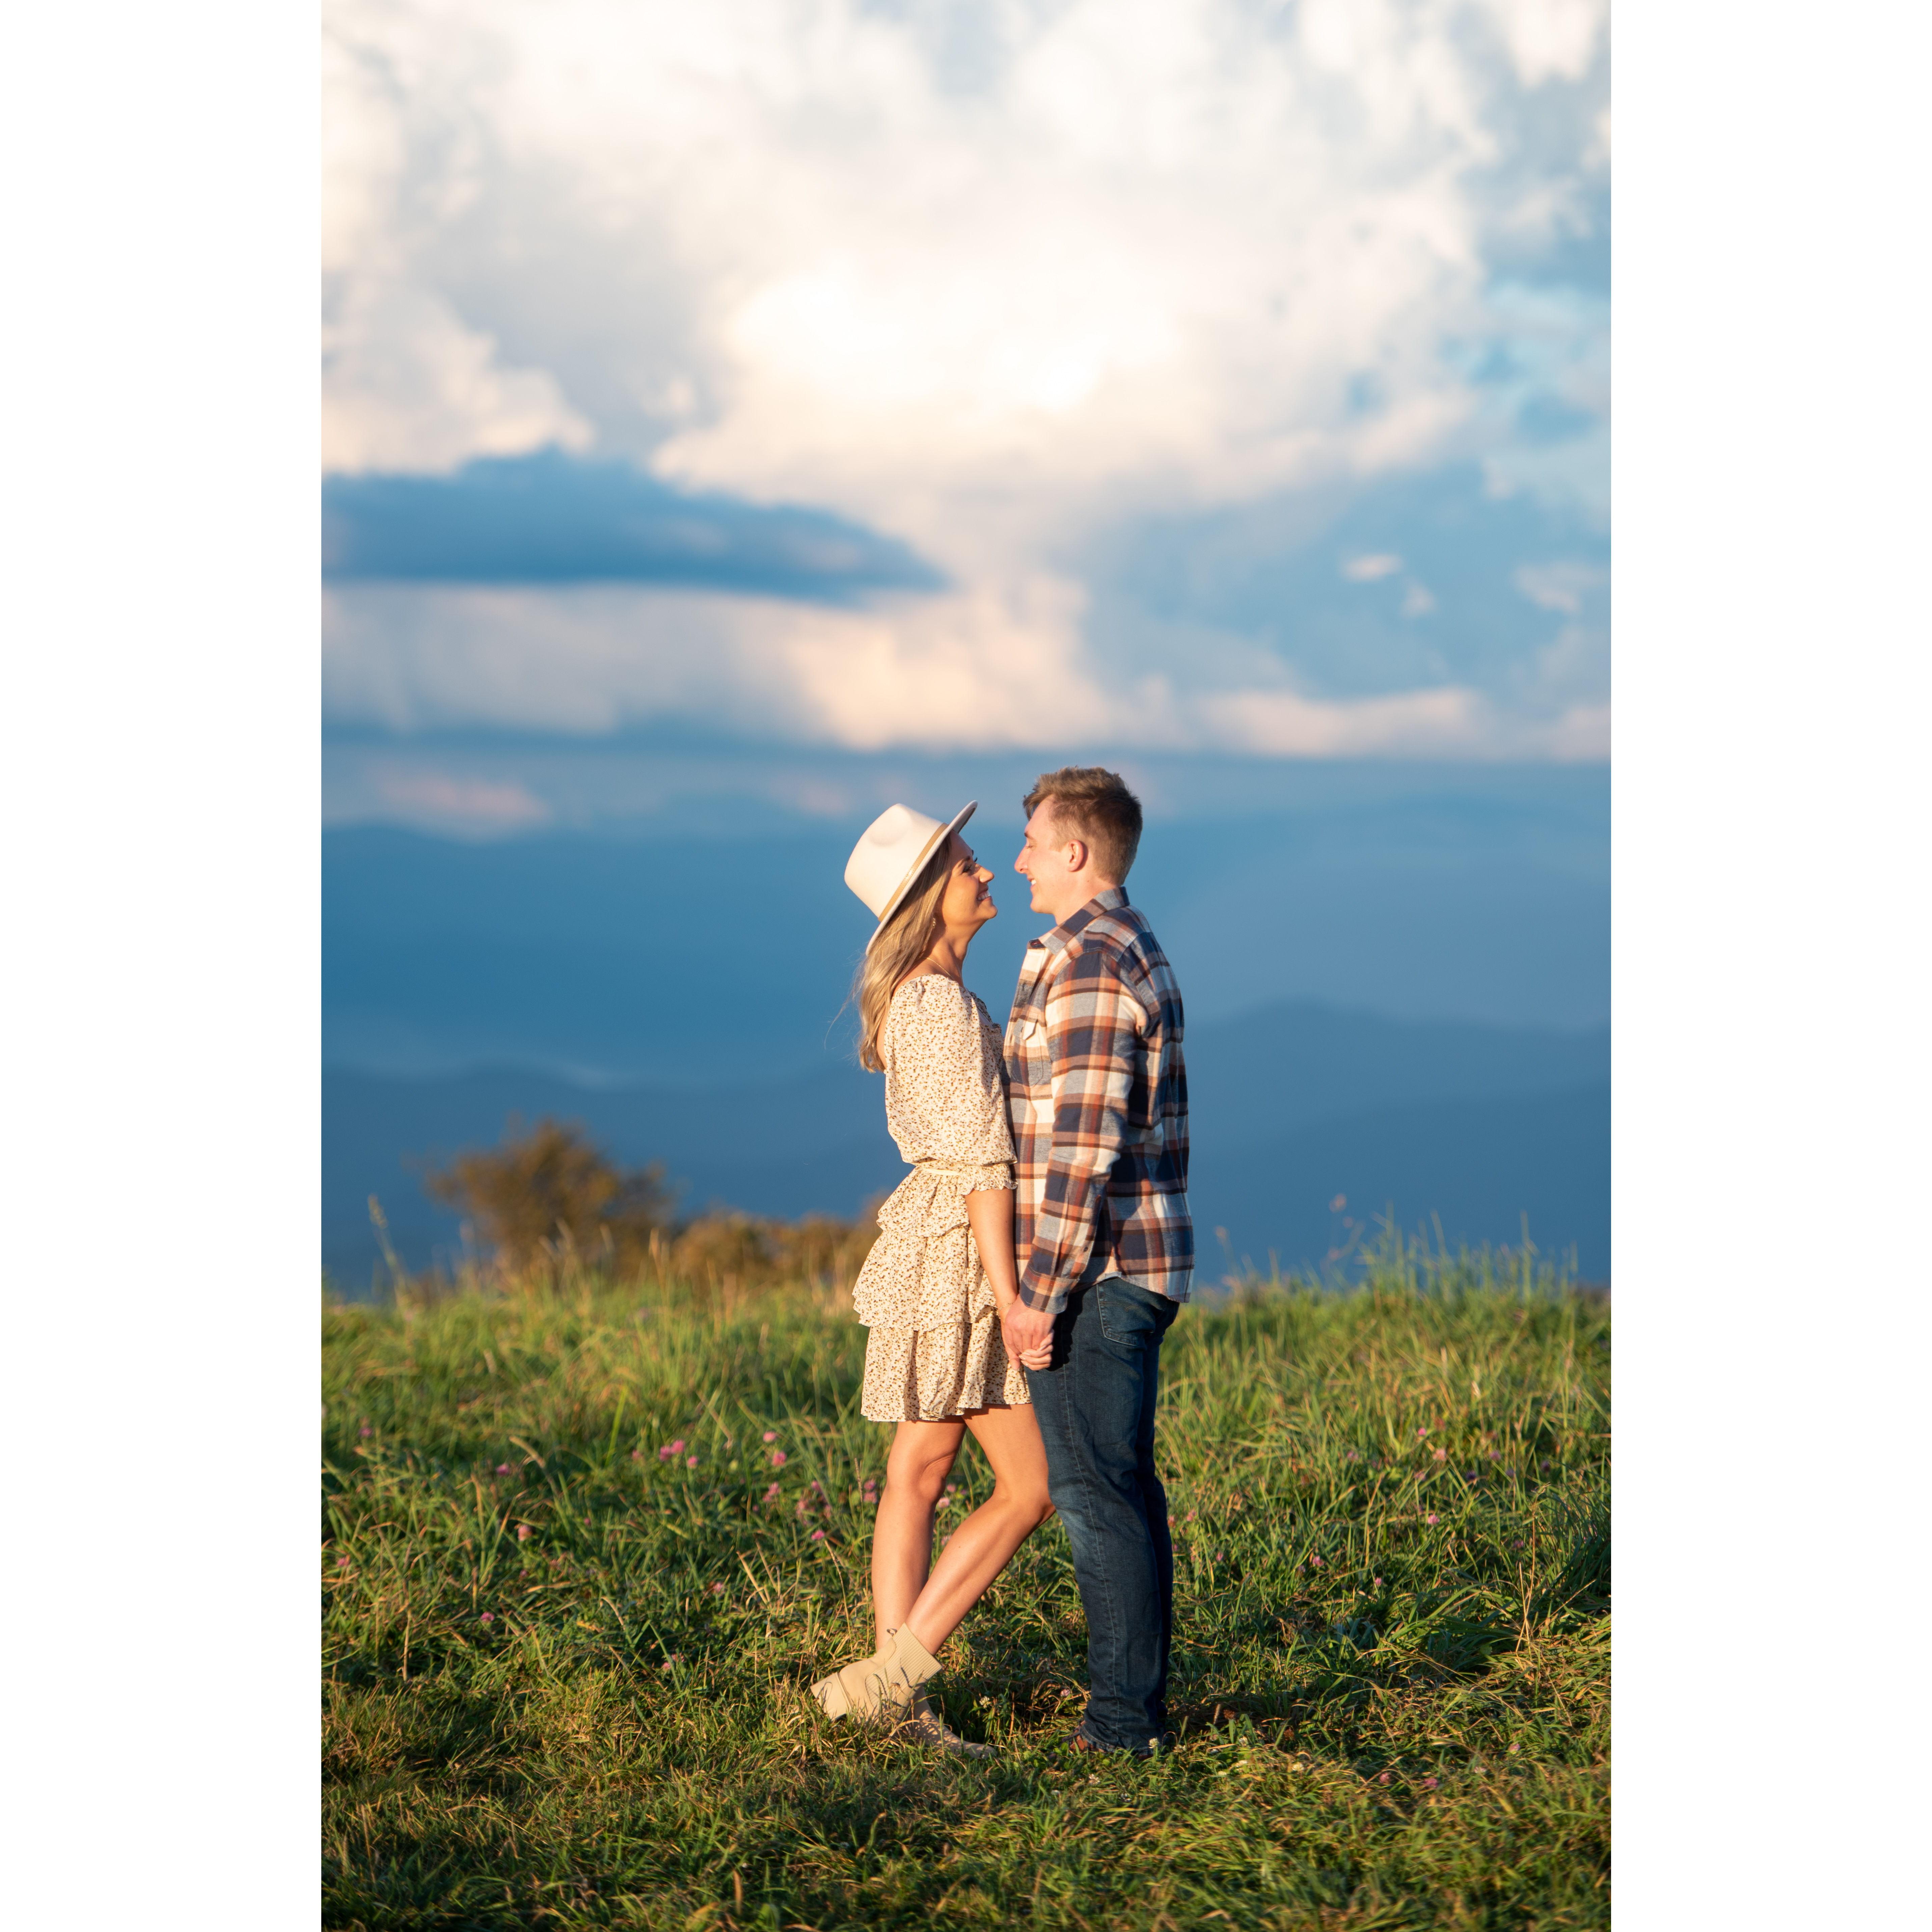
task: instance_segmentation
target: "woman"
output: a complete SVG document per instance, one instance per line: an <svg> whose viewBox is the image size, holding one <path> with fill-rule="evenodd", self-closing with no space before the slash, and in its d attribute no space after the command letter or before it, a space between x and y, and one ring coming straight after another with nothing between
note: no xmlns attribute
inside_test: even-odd
<svg viewBox="0 0 1932 1932"><path fill-rule="evenodd" d="M997 912L987 889L991 878L959 833L976 806L971 803L948 825L894 805L866 831L849 861L844 879L879 920L855 985L862 1066L885 1073L887 1126L913 1172L879 1211L880 1234L854 1286L854 1309L868 1328L862 1413L897 1425L874 1528L872 1573L878 1648L812 1687L828 1715L896 1724L924 1742L983 1756L950 1730L927 1700L922 1687L940 1669L935 1654L1027 1536L1051 1514L1046 1464L1022 1366L1045 1366L1046 1352L1018 1364L1007 1358L999 1318L1017 1294L1012 1219L1013 1148L1006 1112L1000 1034L983 1005L962 986L962 967L972 938ZM933 1523L943 1485L969 1428L994 1473L993 1495L955 1528L935 1564L932 1561Z"/></svg>

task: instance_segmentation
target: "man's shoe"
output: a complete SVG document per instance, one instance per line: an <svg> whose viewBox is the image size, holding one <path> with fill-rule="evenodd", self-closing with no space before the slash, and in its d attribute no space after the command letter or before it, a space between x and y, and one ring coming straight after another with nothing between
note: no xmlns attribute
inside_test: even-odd
<svg viewBox="0 0 1932 1932"><path fill-rule="evenodd" d="M1080 1754L1102 1756L1130 1757L1137 1761L1144 1761L1171 1750L1174 1740L1172 1733L1138 1748L1106 1744L1082 1729L1076 1730L1066 1741L1068 1748Z"/></svg>
<svg viewBox="0 0 1932 1932"><path fill-rule="evenodd" d="M965 1740L947 1726L938 1711L931 1704L922 1687L914 1693L912 1714L901 1723L895 1735L899 1739L947 1750L958 1755L979 1758L991 1758L998 1754L993 1747Z"/></svg>

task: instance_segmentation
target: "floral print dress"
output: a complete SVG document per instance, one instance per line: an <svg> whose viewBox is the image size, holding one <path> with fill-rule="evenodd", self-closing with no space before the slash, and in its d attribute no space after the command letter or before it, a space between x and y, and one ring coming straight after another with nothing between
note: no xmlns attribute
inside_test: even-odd
<svg viewBox="0 0 1932 1932"><path fill-rule="evenodd" d="M979 1190L1012 1188L1014 1149L1007 1118L1000 1035L982 1002L956 981L932 973L910 979L895 992L881 1035L888 1128L913 1172L880 1209L880 1234L854 1287L854 1310L868 1328L861 1412L870 1420L941 1420L983 1408L1023 1406L1030 1400L1023 1370L1006 1355L994 1297L965 1214L966 1196Z"/></svg>

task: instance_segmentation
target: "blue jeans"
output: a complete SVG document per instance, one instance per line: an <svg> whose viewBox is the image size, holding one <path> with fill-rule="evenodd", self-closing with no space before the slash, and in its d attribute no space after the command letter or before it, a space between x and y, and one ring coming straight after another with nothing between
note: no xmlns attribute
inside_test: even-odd
<svg viewBox="0 0 1932 1932"><path fill-rule="evenodd" d="M1051 1498L1066 1528L1088 1628L1089 1702L1079 1730L1097 1747L1142 1754L1168 1736L1165 1696L1172 1624L1172 1557L1166 1497L1152 1458L1161 1342L1180 1305L1112 1275L1077 1285L1055 1322L1050 1367L1026 1371L1034 1411L1045 1444Z"/></svg>

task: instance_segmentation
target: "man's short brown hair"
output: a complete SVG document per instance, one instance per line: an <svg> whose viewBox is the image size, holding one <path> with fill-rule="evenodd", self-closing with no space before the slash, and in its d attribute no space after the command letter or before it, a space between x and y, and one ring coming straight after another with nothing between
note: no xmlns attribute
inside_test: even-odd
<svg viewBox="0 0 1932 1932"><path fill-rule="evenodd" d="M1042 775L1022 802L1029 818L1042 802L1052 801L1055 824L1087 842L1099 874L1116 883L1125 881L1136 856L1144 822L1140 803L1117 774L1099 767L1070 766Z"/></svg>

